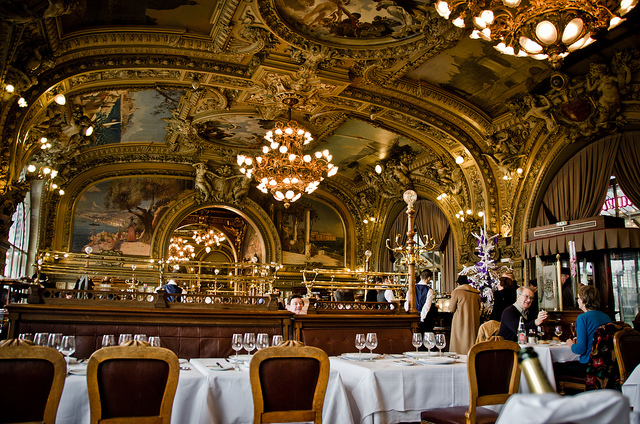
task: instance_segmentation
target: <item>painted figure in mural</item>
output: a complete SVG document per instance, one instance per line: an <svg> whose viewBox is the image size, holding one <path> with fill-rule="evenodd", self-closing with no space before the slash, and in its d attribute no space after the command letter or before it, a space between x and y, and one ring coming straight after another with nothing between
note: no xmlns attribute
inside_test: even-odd
<svg viewBox="0 0 640 424"><path fill-rule="evenodd" d="M620 110L621 104L620 90L630 81L630 72L628 67L624 65L620 67L622 71L620 76L610 74L608 70L607 65L592 63L586 80L586 87L588 92L595 92L597 96L597 102L598 116L596 120L596 126L601 126L614 118Z"/></svg>

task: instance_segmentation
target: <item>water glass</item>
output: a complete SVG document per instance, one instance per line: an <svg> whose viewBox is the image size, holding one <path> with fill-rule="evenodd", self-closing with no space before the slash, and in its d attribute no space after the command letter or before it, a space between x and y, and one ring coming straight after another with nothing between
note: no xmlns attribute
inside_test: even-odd
<svg viewBox="0 0 640 424"><path fill-rule="evenodd" d="M257 335L256 346L257 350L260 350L269 347L269 337L267 333L260 333Z"/></svg>
<svg viewBox="0 0 640 424"><path fill-rule="evenodd" d="M122 346L123 345L128 342L132 341L133 337L132 338L132 334L120 334L119 337L118 341L118 345Z"/></svg>
<svg viewBox="0 0 640 424"><path fill-rule="evenodd" d="M366 347L370 350L370 360L372 360L373 356L373 349L375 349L378 345L377 333L367 333L367 335L365 343Z"/></svg>
<svg viewBox="0 0 640 424"><path fill-rule="evenodd" d="M47 347L48 345L48 340L49 334L47 333L36 333L35 335L34 342L36 345L41 346Z"/></svg>
<svg viewBox="0 0 640 424"><path fill-rule="evenodd" d="M33 334L34 333L20 333L18 339L21 340L27 340L32 342L34 341Z"/></svg>
<svg viewBox="0 0 640 424"><path fill-rule="evenodd" d="M148 340L147 336L144 334L136 334L134 337L134 341L139 342L147 342Z"/></svg>
<svg viewBox="0 0 640 424"><path fill-rule="evenodd" d="M542 326L537 326L538 336L540 340L542 340L545 333Z"/></svg>
<svg viewBox="0 0 640 424"><path fill-rule="evenodd" d="M274 335L272 339L272 346L277 346L281 343L283 342L283 336L281 335Z"/></svg>
<svg viewBox="0 0 640 424"><path fill-rule="evenodd" d="M232 348L235 352L235 364L234 368L239 371L238 358L238 351L242 349L243 347L243 335L241 334L233 334L232 339Z"/></svg>
<svg viewBox="0 0 640 424"><path fill-rule="evenodd" d="M59 350L61 341L62 339L62 334L60 333L50 333L48 339L48 346L57 350Z"/></svg>
<svg viewBox="0 0 640 424"><path fill-rule="evenodd" d="M556 326L554 332L559 339L563 332L562 326Z"/></svg>
<svg viewBox="0 0 640 424"><path fill-rule="evenodd" d="M361 334L356 334L355 341L355 346L357 350L358 348L358 360L361 360L361 351L366 345L366 343L365 334L359 333Z"/></svg>
<svg viewBox="0 0 640 424"><path fill-rule="evenodd" d="M434 333L432 332L428 332L424 333L423 341L424 345L428 350L428 355L429 357L431 353L431 349L435 347L436 345L436 338Z"/></svg>
<svg viewBox="0 0 640 424"><path fill-rule="evenodd" d="M102 338L102 345L103 349L105 347L115 346L115 335L111 334L104 334Z"/></svg>
<svg viewBox="0 0 640 424"><path fill-rule="evenodd" d="M413 333L412 338L412 345L415 347L416 351L417 352L418 352L418 348L422 345L422 334L420 333Z"/></svg>
<svg viewBox="0 0 640 424"><path fill-rule="evenodd" d="M149 342L150 346L155 347L161 347L161 341L160 337L156 336L152 336L154 337L149 337Z"/></svg>
<svg viewBox="0 0 640 424"><path fill-rule="evenodd" d="M76 345L75 336L71 335L62 337L60 345L60 352L64 355L66 360L67 366L69 365L69 356L74 353L76 349Z"/></svg>
<svg viewBox="0 0 640 424"><path fill-rule="evenodd" d="M255 333L245 333L243 339L243 346L249 355L250 355L252 350L254 349L256 344L256 340Z"/></svg>
<svg viewBox="0 0 640 424"><path fill-rule="evenodd" d="M442 356L442 350L446 345L446 339L444 334L437 334L436 337L436 346L439 350L439 356Z"/></svg>

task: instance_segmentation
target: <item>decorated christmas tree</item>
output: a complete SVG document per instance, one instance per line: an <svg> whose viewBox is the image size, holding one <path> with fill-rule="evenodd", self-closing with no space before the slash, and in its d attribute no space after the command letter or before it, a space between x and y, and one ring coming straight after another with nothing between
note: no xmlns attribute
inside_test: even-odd
<svg viewBox="0 0 640 424"><path fill-rule="evenodd" d="M495 263L495 261L491 258L491 254L494 248L494 241L499 234L489 237L487 233L486 224L480 228L480 234L471 233L477 240L477 256L481 259L474 265L464 267L460 274L468 276L469 284L480 291L480 295L483 305L483 314L490 314L493 306L493 292L496 288L499 276L506 268Z"/></svg>

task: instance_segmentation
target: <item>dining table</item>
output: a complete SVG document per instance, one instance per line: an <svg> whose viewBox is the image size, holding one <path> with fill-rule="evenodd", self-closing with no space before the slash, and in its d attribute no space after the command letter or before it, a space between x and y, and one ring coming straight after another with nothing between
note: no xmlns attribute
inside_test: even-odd
<svg viewBox="0 0 640 424"><path fill-rule="evenodd" d="M171 416L171 424L205 424L211 422L207 401L209 396L206 376L192 366L185 360L181 360L181 368ZM86 374L86 361L79 364L71 364L68 368L68 374L66 378L56 417L56 424L90 424L90 412Z"/></svg>
<svg viewBox="0 0 640 424"><path fill-rule="evenodd" d="M251 385L249 375L249 357L241 357L237 368L233 357L229 358L192 358L189 363L206 378L208 389L208 398L206 404L209 410L210 423L217 424L252 424L254 412ZM331 370L329 376L322 414L323 422L335 424L354 424L352 417L348 396L339 373L335 370Z"/></svg>
<svg viewBox="0 0 640 424"><path fill-rule="evenodd" d="M578 355L572 352L571 347L566 345L566 342L551 341L544 343L540 343L524 344L520 347L532 347L538 356L541 365L552 387L556 389L555 375L553 365L555 363L560 363L580 360ZM520 387L520 393L529 393L530 391L526 380L523 375L521 378Z"/></svg>
<svg viewBox="0 0 640 424"><path fill-rule="evenodd" d="M420 421L420 412L426 409L433 408L469 405L469 386L465 356L446 356L440 357L433 353L429 356L425 351L413 356L399 355L370 355L363 358L356 353L330 357L331 369L339 372L351 402L351 413L355 423L378 424L407 421Z"/></svg>

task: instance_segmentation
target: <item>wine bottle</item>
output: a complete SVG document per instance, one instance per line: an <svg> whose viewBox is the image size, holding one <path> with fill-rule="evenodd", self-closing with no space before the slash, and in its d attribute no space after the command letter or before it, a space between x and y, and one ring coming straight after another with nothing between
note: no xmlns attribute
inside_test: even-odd
<svg viewBox="0 0 640 424"><path fill-rule="evenodd" d="M524 374L528 384L530 392L535 394L554 393L555 391L552 387L541 365L537 354L532 347L527 347L519 350L518 355L518 362L521 369Z"/></svg>
<svg viewBox="0 0 640 424"><path fill-rule="evenodd" d="M518 343L521 344L526 344L526 338L525 327L524 322L522 317L520 317L519 321L518 332L517 337L518 335Z"/></svg>

